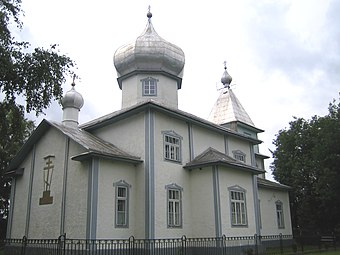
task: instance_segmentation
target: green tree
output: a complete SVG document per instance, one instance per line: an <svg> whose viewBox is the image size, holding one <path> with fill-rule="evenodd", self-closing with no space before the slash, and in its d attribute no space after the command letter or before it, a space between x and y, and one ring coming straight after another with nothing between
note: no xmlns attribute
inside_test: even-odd
<svg viewBox="0 0 340 255"><path fill-rule="evenodd" d="M1 118L0 127L0 174L1 172L0 179L0 229L5 230L6 226L9 206L10 180L4 176L5 171L10 161L15 155L31 133L35 127L34 122L29 120L25 118L24 112L24 108L11 103L5 102L0 102L0 120ZM0 238L4 238L5 231L1 231Z"/></svg>
<svg viewBox="0 0 340 255"><path fill-rule="evenodd" d="M9 163L11 158L15 155L33 128L33 123L24 118L26 112L34 112L38 115L51 104L52 100L60 100L62 96L62 89L61 85L65 82L66 78L73 75L74 63L69 57L60 53L56 44L47 49L41 48L34 48L27 42L18 41L12 36L11 29L21 30L23 25L20 19L23 12L21 8L21 0L0 0L0 97L2 101L0 104L0 115L1 119L0 128L0 209L0 233L5 233L5 227L8 211L10 183L4 177L4 172ZM18 105L18 98L24 101L24 105Z"/></svg>
<svg viewBox="0 0 340 255"><path fill-rule="evenodd" d="M301 118L294 118L288 129L280 130L273 143L276 147L276 151L272 152L274 160L271 167L275 179L281 183L291 186L293 189L290 196L292 215L293 227L309 233L318 233L340 231L340 158L340 105L334 101L329 106L329 111L328 115L321 117L315 116L308 120Z"/></svg>
<svg viewBox="0 0 340 255"><path fill-rule="evenodd" d="M55 44L48 49L40 48L31 49L29 42L19 42L13 37L9 28L11 23L16 24L18 29L23 28L19 18L22 13L21 6L21 0L0 0L0 90L6 101L10 102L14 102L18 96L23 96L25 100L25 107L27 112L35 111L38 114L48 107L53 99L61 100L62 94L62 89L61 85L65 82L67 76L73 75L72 68L75 64L70 58L65 55L60 54Z"/></svg>

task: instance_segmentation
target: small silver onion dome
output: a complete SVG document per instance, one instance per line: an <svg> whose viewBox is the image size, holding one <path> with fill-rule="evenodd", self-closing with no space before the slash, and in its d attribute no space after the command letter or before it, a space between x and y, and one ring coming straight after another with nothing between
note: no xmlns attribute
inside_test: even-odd
<svg viewBox="0 0 340 255"><path fill-rule="evenodd" d="M224 64L224 68L225 70L222 76L221 81L221 83L225 86L223 87L228 87L229 89L232 79L232 78L227 71L226 62Z"/></svg>
<svg viewBox="0 0 340 255"><path fill-rule="evenodd" d="M165 40L158 35L153 27L151 20L152 15L150 11L147 13L148 20L146 28L142 34L133 42L117 49L114 55L114 64L119 77L135 71L164 71L172 75L178 76L182 77L185 60L184 52L177 46Z"/></svg>
<svg viewBox="0 0 340 255"><path fill-rule="evenodd" d="M75 90L75 84L73 81L71 90L67 91L63 97L61 101L63 108L63 109L68 108L75 108L79 110L81 109L84 104L84 100L81 94Z"/></svg>

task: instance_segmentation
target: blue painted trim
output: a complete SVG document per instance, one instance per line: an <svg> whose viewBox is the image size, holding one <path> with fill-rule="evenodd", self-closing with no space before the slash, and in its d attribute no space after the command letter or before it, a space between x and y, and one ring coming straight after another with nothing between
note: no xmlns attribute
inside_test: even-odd
<svg viewBox="0 0 340 255"><path fill-rule="evenodd" d="M227 135L224 135L224 140L225 154L228 155L229 155L229 140Z"/></svg>
<svg viewBox="0 0 340 255"><path fill-rule="evenodd" d="M254 147L251 143L250 145L250 152L251 158L250 156L251 160L251 164L252 166L256 166L256 161L255 156Z"/></svg>
<svg viewBox="0 0 340 255"><path fill-rule="evenodd" d="M222 236L222 232L221 213L220 196L219 177L218 166L212 166L213 182L213 188L214 204L215 224L215 233L216 237L220 237Z"/></svg>
<svg viewBox="0 0 340 255"><path fill-rule="evenodd" d="M31 164L30 175L29 184L27 204L26 217L25 236L28 237L30 220L31 204L32 197L33 181L35 164L36 154L36 145L34 144L32 151Z"/></svg>
<svg viewBox="0 0 340 255"><path fill-rule="evenodd" d="M63 182L62 194L61 209L60 234L61 235L63 235L65 232L65 222L66 206L66 202L67 182L67 178L69 153L69 147L70 139L69 137L65 137L65 143L64 162Z"/></svg>
<svg viewBox="0 0 340 255"><path fill-rule="evenodd" d="M155 182L154 177L155 179L154 172L154 114L149 108L145 114L145 239L153 239L155 235Z"/></svg>
<svg viewBox="0 0 340 255"><path fill-rule="evenodd" d="M188 125L188 131L189 147L189 151L190 161L194 159L194 153L193 138L193 134L192 125L191 123L187 123Z"/></svg>
<svg viewBox="0 0 340 255"><path fill-rule="evenodd" d="M7 225L6 238L10 239L11 237L12 225L13 215L15 200L16 183L16 179L14 178L12 178L11 183L10 204L8 219Z"/></svg>
<svg viewBox="0 0 340 255"><path fill-rule="evenodd" d="M260 226L259 209L259 203L258 192L257 175L253 175L252 185L253 187L253 194L254 206L255 224L256 234L259 236L261 233Z"/></svg>
<svg viewBox="0 0 340 255"><path fill-rule="evenodd" d="M89 166L88 185L88 197L87 208L88 208L87 212L87 216L86 237L88 239L96 239L97 216L98 198L98 177L99 159L97 158L92 158L92 159Z"/></svg>

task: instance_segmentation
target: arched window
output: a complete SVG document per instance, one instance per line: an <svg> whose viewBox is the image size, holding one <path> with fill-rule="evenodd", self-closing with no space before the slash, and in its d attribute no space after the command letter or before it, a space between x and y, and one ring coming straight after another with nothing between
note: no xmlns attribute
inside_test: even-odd
<svg viewBox="0 0 340 255"><path fill-rule="evenodd" d="M234 226L247 226L247 217L246 196L246 190L237 185L228 188L229 192L230 199L231 217L231 225Z"/></svg>
<svg viewBox="0 0 340 255"><path fill-rule="evenodd" d="M129 213L129 193L130 185L123 180L122 180L115 183L114 182L115 190L115 227L120 228L126 228L128 227Z"/></svg>
<svg viewBox="0 0 340 255"><path fill-rule="evenodd" d="M179 186L178 185L173 183L173 184L168 185L166 186L167 198L167 226L170 228L182 227L182 193L183 189Z"/></svg>
<svg viewBox="0 0 340 255"><path fill-rule="evenodd" d="M276 212L278 228L282 229L282 228L286 227L284 225L284 220L283 207L283 203L279 200L275 202L276 206Z"/></svg>

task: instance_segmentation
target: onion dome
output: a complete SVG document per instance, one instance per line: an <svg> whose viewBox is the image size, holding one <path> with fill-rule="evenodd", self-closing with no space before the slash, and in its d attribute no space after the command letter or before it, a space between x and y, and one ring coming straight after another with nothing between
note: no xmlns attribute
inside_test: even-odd
<svg viewBox="0 0 340 255"><path fill-rule="evenodd" d="M114 64L118 74L118 76L123 76L136 71L160 71L165 72L171 75L182 77L185 60L184 52L177 46L161 38L156 32L151 22L152 13L149 11L147 15L148 19L147 25L143 33L133 42L117 49L114 55Z"/></svg>
<svg viewBox="0 0 340 255"><path fill-rule="evenodd" d="M79 110L81 109L84 103L84 100L81 94L74 89L75 85L74 81L73 81L71 90L67 91L63 97L61 101L63 108L63 109L68 108L75 108Z"/></svg>
<svg viewBox="0 0 340 255"><path fill-rule="evenodd" d="M232 78L227 71L226 62L224 62L224 68L225 70L222 76L221 81L224 86L225 87L229 88L232 80Z"/></svg>

